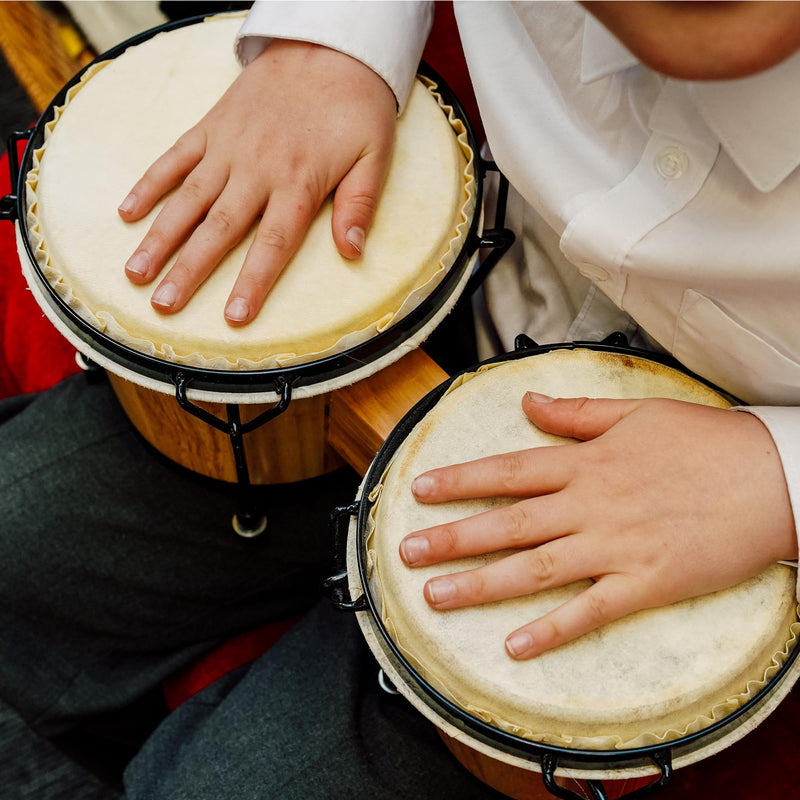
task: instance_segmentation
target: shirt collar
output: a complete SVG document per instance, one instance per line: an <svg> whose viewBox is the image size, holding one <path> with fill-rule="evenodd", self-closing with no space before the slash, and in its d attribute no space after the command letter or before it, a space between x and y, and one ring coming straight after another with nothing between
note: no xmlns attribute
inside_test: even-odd
<svg viewBox="0 0 800 800"><path fill-rule="evenodd" d="M757 189L764 192L773 190L800 165L800 52L774 67L751 77L727 81L683 81L695 107L731 159ZM592 16L587 13L584 26L580 76L582 84L590 83L639 64L635 56Z"/></svg>

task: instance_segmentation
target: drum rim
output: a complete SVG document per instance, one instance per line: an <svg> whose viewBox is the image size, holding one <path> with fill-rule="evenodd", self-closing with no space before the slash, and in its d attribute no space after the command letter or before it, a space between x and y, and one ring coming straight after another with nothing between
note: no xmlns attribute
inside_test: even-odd
<svg viewBox="0 0 800 800"><path fill-rule="evenodd" d="M355 541L358 576L369 616L377 634L376 639L397 671L432 707L435 713L469 736L512 755L539 763L546 756L555 757L562 768L582 770L624 769L653 766L655 758L667 753L674 759L724 737L757 712L792 669L800 653L800 643L794 647L776 673L756 695L730 714L701 730L663 743L620 750L594 750L545 744L514 735L481 720L452 703L421 677L400 651L384 626L368 583L365 544L368 519L374 504L369 498L396 451L414 427L436 404L458 378L483 366L517 360L559 350L583 349L642 358L673 368L729 398L737 405L744 405L731 395L685 367L672 356L616 343L619 337L613 335L602 342L567 342L542 345L520 345L515 351L485 360L450 377L419 401L400 421L387 438L365 475L356 504Z"/></svg>
<svg viewBox="0 0 800 800"><path fill-rule="evenodd" d="M221 370L174 363L141 352L119 342L93 326L66 304L46 278L34 254L28 231L26 177L32 165L33 152L43 145L45 127L53 118L56 107L64 103L68 92L93 65L118 57L130 47L140 44L160 33L203 22L211 17L224 16L228 12L218 12L169 22L142 32L107 50L82 69L63 86L40 116L32 130L19 166L16 190L16 211L20 238L31 267L31 272L44 300L75 337L103 359L150 380L174 387L178 379L185 380L195 392L223 392L238 394L280 393L287 382L292 387L306 387L341 379L390 354L421 331L465 284L462 279L479 245L485 164L481 158L474 130L462 104L444 79L428 63L420 62L418 74L436 83L436 90L465 128L468 143L473 152L475 206L464 243L453 264L432 292L399 321L360 344L336 354L297 365L266 370Z"/></svg>

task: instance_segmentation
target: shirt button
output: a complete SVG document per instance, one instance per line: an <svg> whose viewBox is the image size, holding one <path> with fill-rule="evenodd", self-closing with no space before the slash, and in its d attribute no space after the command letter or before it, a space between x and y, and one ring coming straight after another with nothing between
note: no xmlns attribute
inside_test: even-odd
<svg viewBox="0 0 800 800"><path fill-rule="evenodd" d="M656 169L663 178L672 180L680 178L686 171L689 165L689 160L685 151L680 148L673 146L667 146L657 156L655 160Z"/></svg>

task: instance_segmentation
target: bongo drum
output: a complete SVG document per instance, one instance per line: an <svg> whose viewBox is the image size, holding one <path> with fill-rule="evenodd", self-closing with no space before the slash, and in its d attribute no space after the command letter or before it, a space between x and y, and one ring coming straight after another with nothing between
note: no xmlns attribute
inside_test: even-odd
<svg viewBox="0 0 800 800"><path fill-rule="evenodd" d="M451 310L470 278L476 248L494 243L480 234L482 174L487 165L476 158L474 137L457 100L438 76L423 66L398 126L393 157L365 254L355 262L343 259L335 250L330 230L332 203L329 199L313 223L303 245L280 277L258 317L249 325L233 329L223 321L223 307L256 229L228 255L180 313L160 316L148 303L155 284L143 287L130 283L122 270L163 203L138 224L121 222L115 207L148 166L209 109L241 71L232 51L242 16L226 14L172 24L138 36L103 55L61 90L32 133L21 165L17 198L4 198L4 215L16 216L18 244L23 270L44 312L84 356L107 371L120 402L136 428L158 451L191 470L214 478L247 484L292 481L319 475L342 462L328 441L330 393L379 372L418 346Z"/></svg>
<svg viewBox="0 0 800 800"><path fill-rule="evenodd" d="M421 401L396 427L365 477L356 503L334 513L334 529L349 517L345 570L328 582L341 607L355 610L368 645L397 690L437 727L451 751L486 784L518 800L530 800L550 793L569 798L581 797L555 779L586 780L592 797L619 796L620 781L649 784L635 791L648 792L667 783L672 769L700 761L742 737L773 710L796 680L797 599L795 569L779 564L731 589L629 616L529 661L515 661L506 654L503 641L508 633L551 610L590 585L588 581L477 607L440 611L429 608L423 597L423 584L434 575L474 568L506 554L493 554L415 569L406 568L398 554L399 543L409 532L463 518L513 501L508 498L480 499L425 506L414 499L409 486L416 476L432 468L530 447L558 446L571 441L539 431L525 416L518 401L530 390L558 397L673 398L727 409L731 399L667 361L638 350L604 345L568 345L520 350L448 381Z"/></svg>

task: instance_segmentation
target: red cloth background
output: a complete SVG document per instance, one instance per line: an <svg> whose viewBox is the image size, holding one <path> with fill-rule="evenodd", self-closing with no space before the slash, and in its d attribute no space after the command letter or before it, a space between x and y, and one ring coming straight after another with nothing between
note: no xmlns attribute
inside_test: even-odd
<svg viewBox="0 0 800 800"><path fill-rule="evenodd" d="M1 221L0 226L0 398L45 389L79 369L74 360L74 348L66 342L42 313L27 286L21 272L16 247L14 227L10 222ZM0 160L0 195L4 196L11 193L8 158L5 152Z"/></svg>

